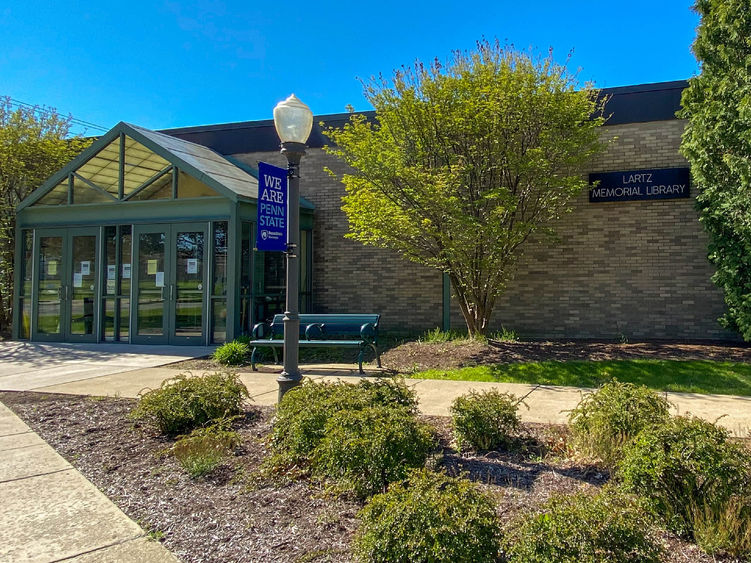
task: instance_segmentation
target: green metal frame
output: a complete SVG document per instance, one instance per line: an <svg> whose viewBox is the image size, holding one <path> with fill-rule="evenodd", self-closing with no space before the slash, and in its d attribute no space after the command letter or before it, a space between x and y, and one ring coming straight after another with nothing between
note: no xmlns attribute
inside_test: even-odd
<svg viewBox="0 0 751 563"><path fill-rule="evenodd" d="M227 340L231 340L240 334L240 290L242 221L256 222L256 201L233 191L191 164L176 151L163 147L134 127L121 122L99 139L18 205L16 219L16 255L15 260L13 337L19 338L21 330L20 291L22 282L20 265L23 258L21 231L28 228L34 234L31 270L32 286L31 340L37 340L36 321L39 294L38 281L39 233L57 231L68 237L76 228L97 228L97 272L95 340L103 339L103 317L104 259L103 230L105 226L133 225L132 279L130 300L131 322L129 337L131 342L138 342L137 327L137 233L158 226L199 224L208 240L205 246L204 316L202 344L208 344L212 337L211 283L213 268L213 222L228 221L227 308ZM73 178L77 171L109 144L120 139L118 159L118 197L83 178L86 184L110 197L111 201L75 205L73 197ZM171 164L155 174L125 198L124 192L125 178L126 136L136 141ZM177 199L177 180L180 170L216 191L218 196ZM172 199L133 201L133 195L171 171L173 175ZM68 202L57 205L33 205L67 178ZM313 204L301 197L301 230L313 230ZM257 170L231 157L221 157L229 162L257 179ZM169 335L174 327L171 320L165 334ZM168 243L173 245L173 236L170 230ZM310 261L313 252L311 236ZM308 279L312 286L312 270ZM70 248L67 237L64 247Z"/></svg>
<svg viewBox="0 0 751 563"><path fill-rule="evenodd" d="M207 304L210 300L209 273L213 256L209 251L213 245L209 242L210 234L210 224L206 222L162 224L135 225L133 229L133 242L131 292L131 305L132 333L129 341L138 344L176 344L207 345L210 338L209 328L210 324L207 312ZM204 232L203 280L202 317L202 337L182 337L175 334L176 324L175 320L176 310L176 233L180 231L189 231ZM138 307L140 280L139 261L140 255L139 235L147 233L161 233L165 233L164 274L164 286L162 290L162 335L138 335Z"/></svg>
<svg viewBox="0 0 751 563"><path fill-rule="evenodd" d="M101 298L101 236L100 229L95 227L81 227L68 229L64 228L46 229L35 230L32 257L32 298L30 335L32 340L37 341L97 342L99 333L99 308L98 304ZM92 335L76 335L71 333L72 305L70 297L73 273L73 254L72 241L74 236L96 236L95 251L95 283L93 315L92 325L93 329ZM40 246L39 242L42 237L60 237L62 246L62 258L60 266L62 285L64 289L65 297L61 299L59 317L59 332L54 334L40 333L38 329L39 299L39 278ZM14 336L18 337L20 319L16 318L14 325L16 332ZM18 263L20 271L20 260Z"/></svg>
<svg viewBox="0 0 751 563"><path fill-rule="evenodd" d="M75 172L98 154L106 146L119 137L121 141L120 148L120 184L119 188L120 198L117 203L122 203L124 172L122 165L124 157L124 144L122 136L127 136L135 140L179 169L207 185L222 196L236 203L242 197L203 172L181 157L156 143L128 124L121 122L111 130L96 141L66 166L53 175L49 180L20 203L17 209L21 211L34 204L56 186L67 176Z"/></svg>

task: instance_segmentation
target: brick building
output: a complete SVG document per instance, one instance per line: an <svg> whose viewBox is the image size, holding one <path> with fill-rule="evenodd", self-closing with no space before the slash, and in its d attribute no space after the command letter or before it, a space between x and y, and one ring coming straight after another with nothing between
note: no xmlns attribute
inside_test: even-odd
<svg viewBox="0 0 751 563"><path fill-rule="evenodd" d="M528 244L513 281L492 315L495 327L506 326L529 338L628 338L729 339L735 337L716 322L725 310L721 293L710 280L713 270L707 259L707 236L698 221L692 185L691 198L603 203L590 203L586 192L576 201L574 210L556 226L561 241L553 246ZM313 307L316 312L375 311L382 313L384 329L420 330L445 324L442 274L408 262L387 251L371 248L343 238L348 226L341 208L342 186L333 182L325 167L341 173L343 165L322 151L325 139L315 127L302 168L301 194L316 205L313 239ZM686 81L673 82L605 89L610 98L606 112L612 115L602 132L604 139L615 139L592 165L591 172L678 168L689 166L678 150L685 123L675 117ZM252 165L260 160L284 166L271 121L242 123L172 130L170 134L209 146ZM450 326L465 326L456 303L450 304ZM342 122L342 115L315 118L331 124Z"/></svg>
<svg viewBox="0 0 751 563"><path fill-rule="evenodd" d="M690 197L596 203L584 192L556 227L560 239L555 245L528 243L512 282L492 313L495 327L505 326L528 338L606 338L716 340L737 338L720 327L717 320L725 311L721 292L709 281L713 271L707 260L707 236L698 220L694 199L696 188L689 186ZM326 140L315 124L301 168L301 193L313 209L311 256L309 263L309 300L303 305L311 312L376 312L382 314L382 331L422 331L437 326L461 328L465 325L441 273L406 261L393 253L343 238L348 224L340 208L344 187L332 179L325 168L342 173L343 165L321 149ZM609 121L602 129L603 139L613 140L588 172L672 171L689 167L678 148L685 123L675 118L685 81L607 89ZM271 120L174 129L161 132L179 140L209 148L250 173L259 161L286 166ZM238 288L235 298L228 296L227 338L244 330L261 316L274 312L274 306L237 314L243 300ZM348 117L344 114L315 117L315 123L340 124ZM238 261L252 260L238 242L227 254ZM206 342L218 339L207 323L212 323L210 311L205 322ZM257 272L257 267L240 264L233 269ZM230 232L241 229L230 220Z"/></svg>

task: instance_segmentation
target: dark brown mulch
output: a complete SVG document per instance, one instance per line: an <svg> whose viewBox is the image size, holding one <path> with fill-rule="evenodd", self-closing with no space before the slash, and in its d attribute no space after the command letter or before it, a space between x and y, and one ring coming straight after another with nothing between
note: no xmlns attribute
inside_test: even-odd
<svg viewBox="0 0 751 563"><path fill-rule="evenodd" d="M303 561L351 561L349 545L356 527L359 504L332 495L304 478L285 483L258 480L258 467L267 454L263 441L270 429L271 408L249 408L237 428L244 441L231 461L204 479L190 479L173 458L159 454L172 442L125 418L135 402L130 399L96 398L23 392L0 392L0 400L8 406L120 507L129 516L161 538L165 546L186 562ZM497 499L501 519L506 523L524 511L533 510L552 495L602 486L610 476L598 466L567 460L567 429L563 426L525 425L524 436L508 451L459 454L452 446L450 424L447 417L422 417L437 429L440 444L431 464L455 475L463 474L477 482ZM704 555L697 547L666 535L669 563L721 561Z"/></svg>
<svg viewBox="0 0 751 563"><path fill-rule="evenodd" d="M252 408L239 428L245 445L230 462L204 479L191 479L172 457L159 455L171 442L133 424L124 417L135 403L128 399L97 399L73 396L2 392L0 399L110 498L130 517L146 529L163 536L164 545L185 562L296 561L308 555L307 561L348 561L350 538L357 525L357 505L325 494L321 489L306 481L274 486L256 486L253 477L266 454L262 439L269 432L272 409Z"/></svg>
<svg viewBox="0 0 751 563"><path fill-rule="evenodd" d="M648 359L667 360L705 360L751 362L751 346L737 345L656 342L630 343L625 344L609 342L577 341L505 342L498 341L480 342L461 340L445 342L409 342L396 347L382 355L383 365L398 372L406 372L429 369L448 369L474 365L539 361L606 360Z"/></svg>

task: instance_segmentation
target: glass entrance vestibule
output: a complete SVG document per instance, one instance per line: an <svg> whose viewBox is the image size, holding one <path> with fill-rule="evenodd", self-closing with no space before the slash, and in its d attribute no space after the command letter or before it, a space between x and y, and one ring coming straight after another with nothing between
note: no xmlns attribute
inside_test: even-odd
<svg viewBox="0 0 751 563"><path fill-rule="evenodd" d="M253 169L228 160L204 147L122 123L23 202L17 214L14 317L14 338L41 341L206 345L220 343L249 332L254 324L284 310L284 254L254 251L257 182ZM311 310L312 206L303 200L301 218L301 311ZM189 163L182 157L187 150L193 153ZM195 168L208 161L205 171Z"/></svg>

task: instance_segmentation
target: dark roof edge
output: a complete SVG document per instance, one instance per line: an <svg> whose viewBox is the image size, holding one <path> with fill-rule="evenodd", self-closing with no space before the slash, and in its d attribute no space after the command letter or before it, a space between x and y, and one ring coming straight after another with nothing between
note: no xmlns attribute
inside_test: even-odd
<svg viewBox="0 0 751 563"><path fill-rule="evenodd" d="M637 85L631 85L603 88L599 88L600 91L605 94L626 94L646 92L650 92L679 89L682 90L688 86L688 80L676 80L674 81L659 82L653 83L648 83Z"/></svg>
<svg viewBox="0 0 751 563"><path fill-rule="evenodd" d="M245 129L259 127L272 127L274 124L273 119L245 121L207 125L183 127L157 130L160 133L176 136L183 134L196 133L211 131L212 132L230 130ZM340 121L348 121L351 112L319 115L314 116L314 123L321 121L329 122ZM375 116L375 110L368 110L366 111L357 111L353 113L369 116Z"/></svg>
<svg viewBox="0 0 751 563"><path fill-rule="evenodd" d="M687 80L679 80L599 89L600 95L609 97L604 112L609 116L606 126L655 121L674 120L680 107L681 94L688 84ZM279 149L279 141L275 131L272 119L266 119L160 130L159 132L209 147L222 155L275 151ZM350 112L314 116L313 130L307 144L316 148L324 146L328 141L319 125L321 121L334 126L342 125L349 120ZM375 112L371 110L357 113L371 119L375 117Z"/></svg>

